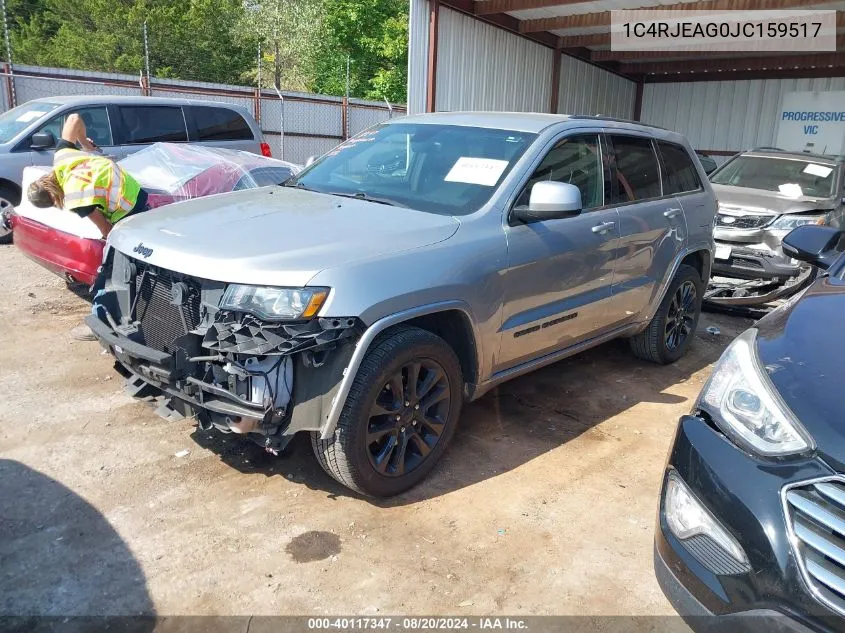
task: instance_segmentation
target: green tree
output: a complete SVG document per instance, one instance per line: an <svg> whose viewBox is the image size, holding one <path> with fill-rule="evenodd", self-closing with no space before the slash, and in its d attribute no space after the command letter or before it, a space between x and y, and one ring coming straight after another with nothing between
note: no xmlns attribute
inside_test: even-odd
<svg viewBox="0 0 845 633"><path fill-rule="evenodd" d="M255 66L255 55L251 49L232 36L232 26L241 20L245 12L242 0L206 0L174 1L170 0L152 8L148 15L148 31L151 67L151 72L156 76L235 84L241 83L244 72Z"/></svg>
<svg viewBox="0 0 845 633"><path fill-rule="evenodd" d="M91 0L81 3L70 0L43 0L33 3L22 0L11 0L8 7L10 16L13 57L15 62L99 70L124 70L129 58L138 60L142 49L137 37L134 42L124 37L130 27L126 21L129 10L128 3Z"/></svg>
<svg viewBox="0 0 845 633"><path fill-rule="evenodd" d="M406 11L385 20L383 32L376 49L381 59L380 67L369 81L371 87L364 96L371 99L385 99L397 103L404 103L407 98L408 38L408 15Z"/></svg>
<svg viewBox="0 0 845 633"><path fill-rule="evenodd" d="M10 20L13 60L17 63L136 74L144 70L143 26L147 23L151 72L155 76L228 83L256 84L258 71L258 49L261 45L261 80L264 88L276 85L287 90L313 91L336 95L345 94L347 58L350 62L350 95L357 97L404 102L406 89L408 0L84 0L6 0Z"/></svg>
<svg viewBox="0 0 845 633"><path fill-rule="evenodd" d="M408 24L408 4L406 0L324 0L318 53L314 61L317 76L311 87L317 92L339 95L344 94L346 79L346 59L350 59L350 92L352 96L379 100L404 101L406 92Z"/></svg>
<svg viewBox="0 0 845 633"><path fill-rule="evenodd" d="M144 69L143 25L147 21L150 44L151 72L157 76L224 82L237 81L254 57L230 37L230 25L239 19L244 9L240 0L85 0L9 0L13 57L15 62L89 70L138 73Z"/></svg>
<svg viewBox="0 0 845 633"><path fill-rule="evenodd" d="M58 29L60 25L56 23L46 11L47 2L43 0L7 0L6 5L11 34L10 35L13 53L13 61L23 63L42 64L47 55L46 51L49 39ZM7 59L5 43L2 48L2 59Z"/></svg>
<svg viewBox="0 0 845 633"><path fill-rule="evenodd" d="M240 20L236 22L232 32L238 42L252 51L252 59L256 60L259 44L262 52L261 65L261 87L278 87L289 90L307 91L314 80L313 65L312 61L317 53L318 45L317 38L322 17L322 0L248 0ZM256 83L257 63L253 61L252 67L242 75L252 84Z"/></svg>

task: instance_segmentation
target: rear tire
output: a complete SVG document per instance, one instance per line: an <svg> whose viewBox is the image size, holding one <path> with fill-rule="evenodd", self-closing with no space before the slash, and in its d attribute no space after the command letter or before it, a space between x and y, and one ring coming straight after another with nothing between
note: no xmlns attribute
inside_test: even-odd
<svg viewBox="0 0 845 633"><path fill-rule="evenodd" d="M462 403L463 378L457 355L443 339L427 331L413 327L397 327L376 338L359 368L332 437L322 441L319 431L311 434L313 450L323 469L341 484L365 496L384 497L398 494L414 486L427 476L442 455L455 431Z"/></svg>
<svg viewBox="0 0 845 633"><path fill-rule="evenodd" d="M9 209L20 204L21 198L21 191L11 185L0 185L0 214ZM11 229L5 230L0 222L0 244L8 244L12 242L13 238L13 233Z"/></svg>
<svg viewBox="0 0 845 633"><path fill-rule="evenodd" d="M645 330L629 339L631 350L638 358L660 364L670 364L681 358L686 352L693 338L700 315L703 296L703 282L697 270L689 265L681 265L667 291L655 315Z"/></svg>

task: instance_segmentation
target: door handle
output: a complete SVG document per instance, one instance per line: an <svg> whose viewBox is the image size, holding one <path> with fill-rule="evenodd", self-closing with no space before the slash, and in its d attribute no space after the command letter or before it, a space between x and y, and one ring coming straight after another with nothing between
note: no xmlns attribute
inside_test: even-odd
<svg viewBox="0 0 845 633"><path fill-rule="evenodd" d="M664 217L668 218L666 219L671 219L676 217L677 216L681 213L681 209L679 208L670 208L663 212Z"/></svg>
<svg viewBox="0 0 845 633"><path fill-rule="evenodd" d="M599 224L592 227L592 232L598 234L603 234L615 227L615 222L604 222Z"/></svg>

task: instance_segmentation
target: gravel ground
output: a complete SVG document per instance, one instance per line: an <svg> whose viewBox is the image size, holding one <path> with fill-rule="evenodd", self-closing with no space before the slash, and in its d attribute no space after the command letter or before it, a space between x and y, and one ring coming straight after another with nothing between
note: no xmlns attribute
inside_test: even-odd
<svg viewBox="0 0 845 633"><path fill-rule="evenodd" d="M653 366L632 358L623 342L608 344L511 382L466 408L454 441L434 474L414 491L378 503L352 496L321 471L304 436L277 458L242 440L196 430L189 421L164 422L146 405L132 400L97 343L72 342L67 333L90 308L60 280L22 256L13 246L0 247L0 587L0 614L82 615L155 613L160 615L335 614L495 614L673 615L654 578L651 564L655 510L664 462L678 416L687 412L725 344L751 322L726 316L704 314L690 354L672 367ZM716 324L722 335L706 334L705 327Z"/></svg>

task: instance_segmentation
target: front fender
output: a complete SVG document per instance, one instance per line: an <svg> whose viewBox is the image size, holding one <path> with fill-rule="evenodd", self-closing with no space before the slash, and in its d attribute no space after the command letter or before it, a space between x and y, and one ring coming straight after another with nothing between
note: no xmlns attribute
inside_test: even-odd
<svg viewBox="0 0 845 633"><path fill-rule="evenodd" d="M362 362L375 338L386 329L421 316L449 310L459 310L465 314L471 326L475 340L476 361L479 368L482 357L482 342L477 330L477 324L467 303L459 300L449 300L420 306L385 316L372 323L365 331L357 342L351 358L343 373L343 377L328 413L321 426L321 439L326 440L333 436L340 416L353 383Z"/></svg>

